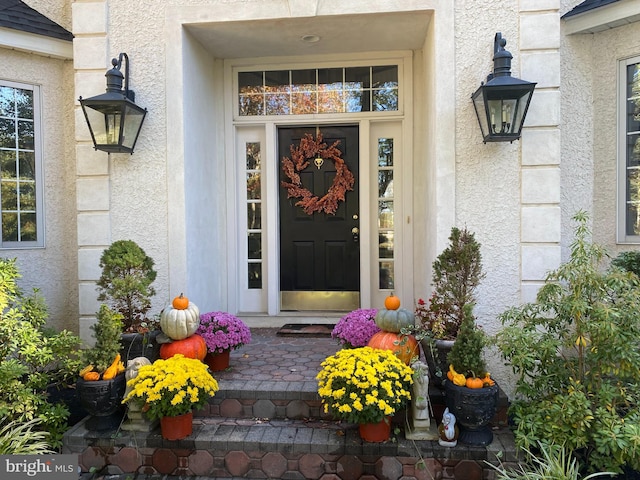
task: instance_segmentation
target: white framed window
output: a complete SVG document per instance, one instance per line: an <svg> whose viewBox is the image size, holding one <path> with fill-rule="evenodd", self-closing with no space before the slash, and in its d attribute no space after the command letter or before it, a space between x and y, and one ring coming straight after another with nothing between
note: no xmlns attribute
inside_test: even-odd
<svg viewBox="0 0 640 480"><path fill-rule="evenodd" d="M40 118L40 91L38 86L0 80L0 223L1 227L0 248L17 248L40 247L44 245L42 175L41 131Z"/></svg>

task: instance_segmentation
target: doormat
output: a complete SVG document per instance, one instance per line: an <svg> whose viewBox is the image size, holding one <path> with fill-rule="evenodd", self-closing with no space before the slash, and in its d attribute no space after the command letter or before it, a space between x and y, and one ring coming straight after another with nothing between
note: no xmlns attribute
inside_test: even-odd
<svg viewBox="0 0 640 480"><path fill-rule="evenodd" d="M301 335L311 337L330 337L335 324L286 324L277 331L277 336L292 336Z"/></svg>

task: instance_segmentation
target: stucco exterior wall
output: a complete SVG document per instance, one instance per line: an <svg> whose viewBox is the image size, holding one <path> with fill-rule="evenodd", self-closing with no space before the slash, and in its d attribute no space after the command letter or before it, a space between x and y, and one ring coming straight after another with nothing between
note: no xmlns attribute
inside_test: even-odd
<svg viewBox="0 0 640 480"><path fill-rule="evenodd" d="M42 133L44 212L45 248L3 249L0 253L5 258L16 258L23 277L19 284L26 291L37 287L45 299L50 311L49 323L59 329L66 328L77 333L78 329L76 254L77 250L75 216L76 203L75 190L75 162L73 136L73 117L60 112L71 112L73 108L73 65L71 61L63 61L0 48L0 79L39 85L42 104Z"/></svg>

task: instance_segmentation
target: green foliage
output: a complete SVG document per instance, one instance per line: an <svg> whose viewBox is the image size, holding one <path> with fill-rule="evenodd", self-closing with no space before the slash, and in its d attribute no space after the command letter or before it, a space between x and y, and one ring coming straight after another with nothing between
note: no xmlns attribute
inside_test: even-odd
<svg viewBox="0 0 640 480"><path fill-rule="evenodd" d="M497 472L496 480L580 480L581 478L579 466L577 461L563 446L555 445L539 444L538 449L540 453L537 456L527 449L524 450L527 456L526 463L519 465L518 469L506 468L501 462L498 466L485 462ZM600 476L612 476L616 474L609 472L599 472L584 477L583 480L588 480Z"/></svg>
<svg viewBox="0 0 640 480"><path fill-rule="evenodd" d="M496 343L503 357L517 375L516 390L517 398L510 409L515 422L515 438L520 447L531 448L539 442L563 445L578 458L589 471L605 470L619 472L624 464L636 470L640 469L640 338L640 290L637 277L617 269L603 270L600 265L607 254L602 248L589 242L588 216L582 211L573 218L577 223L569 260L547 276L545 285L539 291L536 301L504 312L500 317L504 327L496 337Z"/></svg>
<svg viewBox="0 0 640 480"><path fill-rule="evenodd" d="M50 448L46 440L48 433L39 430L41 421L36 418L25 422L15 421L5 422L0 429L0 455L30 455L54 453Z"/></svg>
<svg viewBox="0 0 640 480"><path fill-rule="evenodd" d="M475 322L475 318L472 312L473 304L466 304L464 307L464 317L456 340L448 357L449 364L452 364L456 372L464 374L467 377L472 376L483 378L486 374L486 363L483 356L483 350L487 343L487 337L483 330L478 327Z"/></svg>
<svg viewBox="0 0 640 480"><path fill-rule="evenodd" d="M475 239L475 235L467 230L453 227L449 239L449 246L439 254L433 264L433 274L432 278L434 289L430 302L430 309L436 312L442 319L444 323L452 326L450 333L454 338L467 315L465 311L466 305L475 303L474 294L476 288L484 276L482 272L482 260L480 250L480 245Z"/></svg>
<svg viewBox="0 0 640 480"><path fill-rule="evenodd" d="M48 386L54 384L67 384L75 381L80 362L76 352L80 342L78 337L67 331L56 334L46 327L47 312L45 303L36 290L31 296L24 296L16 284L19 273L14 260L0 259L0 417L9 422L23 423L33 420L39 420L32 426L45 429L50 435L49 442L53 447L59 446L69 413L65 406L48 403L45 391Z"/></svg>
<svg viewBox="0 0 640 480"><path fill-rule="evenodd" d="M640 251L629 251L621 253L611 261L613 267L614 266L620 268L628 272L633 272L636 276L640 277Z"/></svg>
<svg viewBox="0 0 640 480"><path fill-rule="evenodd" d="M97 314L97 322L90 327L94 331L95 343L93 348L88 349L83 352L85 365L93 365L95 370L102 373L109 367L114 360L116 356L122 350L121 335L123 326L121 314L111 310L107 305L103 304Z"/></svg>
<svg viewBox="0 0 640 480"><path fill-rule="evenodd" d="M151 306L151 298L156 292L151 285L158 274L153 268L154 262L152 258L146 255L143 249L131 240L120 240L115 242L103 252L99 264L102 269L102 273L97 283L99 293L98 300L108 302L109 306L122 315L125 331L130 332L138 331L141 324L148 322L146 315Z"/></svg>

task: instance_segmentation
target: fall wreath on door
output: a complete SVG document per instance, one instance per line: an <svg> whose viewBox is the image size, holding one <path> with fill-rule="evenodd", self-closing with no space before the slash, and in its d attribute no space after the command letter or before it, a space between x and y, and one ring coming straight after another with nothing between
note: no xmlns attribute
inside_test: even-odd
<svg viewBox="0 0 640 480"><path fill-rule="evenodd" d="M281 181L281 186L287 189L287 198L299 198L295 205L300 206L307 215L323 211L328 214L335 215L339 202L344 201L346 192L352 190L355 180L353 175L342 158L342 153L337 147L341 141L336 141L330 146L323 142L323 135L319 132L315 140L311 134L306 134L300 141L298 145L294 144L290 145L291 158L283 156L282 163L282 169L289 181ZM299 173L303 171L312 163L319 169L326 159L334 162L336 173L332 184L325 195L320 198L302 185Z"/></svg>

